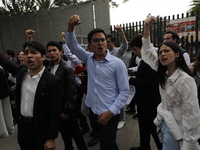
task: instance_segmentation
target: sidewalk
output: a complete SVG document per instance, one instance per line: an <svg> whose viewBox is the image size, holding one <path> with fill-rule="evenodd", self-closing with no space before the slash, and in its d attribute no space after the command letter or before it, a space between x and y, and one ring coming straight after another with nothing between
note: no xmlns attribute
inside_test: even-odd
<svg viewBox="0 0 200 150"><path fill-rule="evenodd" d="M117 137L117 142L119 150L129 150L131 146L139 146L139 135L138 124L138 120L132 119L132 116L130 115L126 115L126 123L124 127L122 129L118 130ZM17 132L15 131L15 133L11 134L9 137L5 138L0 138L0 150L20 150L19 146L17 142ZM64 146L61 138L59 134L59 137L56 142L56 150L64 150ZM88 150L99 150L99 144L98 144L93 147L89 147ZM153 140L151 140L151 149L153 150L157 150ZM85 141L87 142L89 139L89 134L86 134L84 137ZM74 143L75 150L77 150L77 149ZM16 130L17 126L15 126L15 130Z"/></svg>

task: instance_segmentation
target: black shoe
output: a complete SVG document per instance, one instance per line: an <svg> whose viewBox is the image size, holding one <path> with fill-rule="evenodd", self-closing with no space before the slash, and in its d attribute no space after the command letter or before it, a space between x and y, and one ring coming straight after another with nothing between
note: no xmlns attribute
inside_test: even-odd
<svg viewBox="0 0 200 150"><path fill-rule="evenodd" d="M124 112L126 112L126 114L135 115L136 113L136 111L130 108Z"/></svg>
<svg viewBox="0 0 200 150"><path fill-rule="evenodd" d="M96 133L93 129L89 134L90 137L92 137L96 135Z"/></svg>
<svg viewBox="0 0 200 150"><path fill-rule="evenodd" d="M90 130L89 128L82 128L81 131L82 135L83 135L87 134Z"/></svg>
<svg viewBox="0 0 200 150"><path fill-rule="evenodd" d="M131 118L135 119L138 119L138 114L136 114Z"/></svg>
<svg viewBox="0 0 200 150"><path fill-rule="evenodd" d="M98 135L94 135L96 136L93 136L91 140L88 141L87 146L90 147L91 147L97 144L100 140L99 136Z"/></svg>
<svg viewBox="0 0 200 150"><path fill-rule="evenodd" d="M140 147L131 147L130 150L141 150Z"/></svg>

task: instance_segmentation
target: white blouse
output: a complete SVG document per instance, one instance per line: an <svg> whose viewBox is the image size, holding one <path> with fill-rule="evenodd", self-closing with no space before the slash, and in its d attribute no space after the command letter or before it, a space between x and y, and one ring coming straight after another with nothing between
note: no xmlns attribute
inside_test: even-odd
<svg viewBox="0 0 200 150"><path fill-rule="evenodd" d="M158 106L157 111L157 116L154 121L158 128L164 119L168 127L176 140L180 140L183 139L181 150L194 150L195 144L194 144L200 137L200 112L197 95L197 89L196 84L193 78L179 68L178 67L174 73L171 76L167 78L164 88L159 87L162 101L160 105ZM150 38L142 39L143 45L141 51L142 57L145 62L150 65L153 69L157 71L158 67L158 62L159 62L157 53L155 51L153 46L150 42Z"/></svg>

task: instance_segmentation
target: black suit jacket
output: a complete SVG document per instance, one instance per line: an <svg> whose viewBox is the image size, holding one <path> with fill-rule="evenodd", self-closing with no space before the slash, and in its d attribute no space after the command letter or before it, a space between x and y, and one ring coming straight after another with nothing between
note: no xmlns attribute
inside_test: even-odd
<svg viewBox="0 0 200 150"><path fill-rule="evenodd" d="M55 73L55 75L61 79L62 81L64 92L64 102L62 112L66 114L69 114L74 113L75 109L77 94L77 90L75 78L74 71L62 58L59 64L59 65L59 66ZM51 62L48 67L49 72L54 64L55 63Z"/></svg>
<svg viewBox="0 0 200 150"><path fill-rule="evenodd" d="M161 101L160 95L159 92L159 88L158 75L156 71L154 70L147 64L142 60L138 68L138 70L136 74L136 78L130 78L129 82L130 84L135 86L136 88L136 92L135 96L137 105L140 107L147 109L147 111L152 108L152 109L156 110L157 106Z"/></svg>
<svg viewBox="0 0 200 150"><path fill-rule="evenodd" d="M135 53L132 52L132 56L130 60L128 68L134 67L138 66L137 65L135 61L137 56L133 54ZM134 73L130 70L128 70L128 74L131 76L135 76L136 75L135 71Z"/></svg>
<svg viewBox="0 0 200 150"><path fill-rule="evenodd" d="M36 90L35 97L33 112L33 120L35 137L37 140L41 140L45 142L48 139L53 139L57 138L60 124L60 115L62 107L63 101L63 90L61 82L61 80L55 76L53 74L49 73L47 69L45 69L41 77ZM20 111L21 97L21 87L24 75L27 73L27 66L23 65L18 66L8 61L7 60L1 53L0 55L0 65L4 68L11 73L16 76L16 105L17 111L19 118L21 115ZM20 132L24 132L21 129L18 133L18 137L20 140ZM21 121L18 125L20 126Z"/></svg>
<svg viewBox="0 0 200 150"><path fill-rule="evenodd" d="M0 69L0 100L10 95L10 92L8 84L7 78L3 69L1 67Z"/></svg>

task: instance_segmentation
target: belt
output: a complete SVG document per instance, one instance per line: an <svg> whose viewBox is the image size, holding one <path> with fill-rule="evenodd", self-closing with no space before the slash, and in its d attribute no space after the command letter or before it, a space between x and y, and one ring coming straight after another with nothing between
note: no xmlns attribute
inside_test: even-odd
<svg viewBox="0 0 200 150"><path fill-rule="evenodd" d="M33 122L33 117L21 116L21 120L24 122Z"/></svg>

